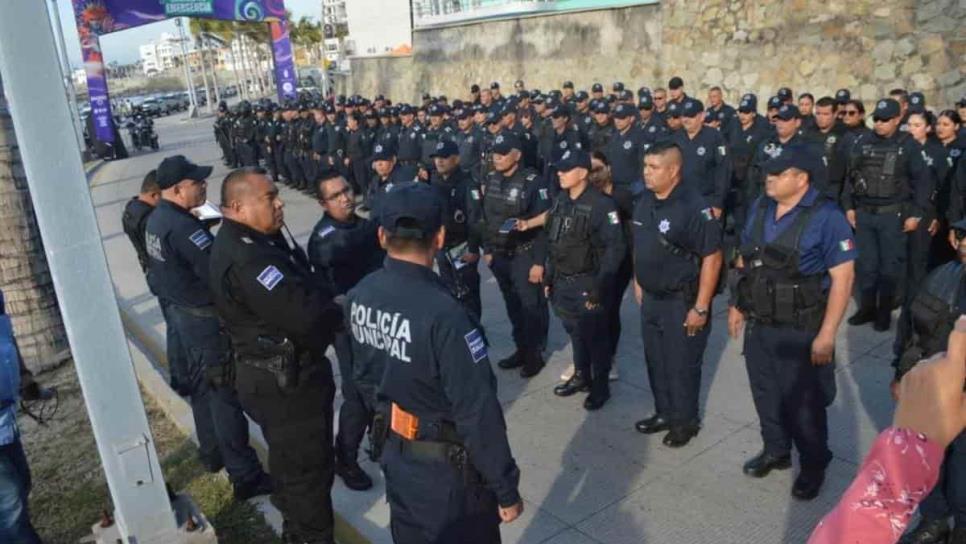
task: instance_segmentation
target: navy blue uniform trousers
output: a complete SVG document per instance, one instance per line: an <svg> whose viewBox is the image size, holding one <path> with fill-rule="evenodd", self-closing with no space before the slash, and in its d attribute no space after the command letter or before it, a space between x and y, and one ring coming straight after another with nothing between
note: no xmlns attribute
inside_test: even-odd
<svg viewBox="0 0 966 544"><path fill-rule="evenodd" d="M542 291L542 285L529 283L529 270L536 263L528 251L510 257L494 254L490 267L496 278L505 303L512 328L512 335L517 348L525 352L542 352L546 346L549 323L548 305Z"/></svg>

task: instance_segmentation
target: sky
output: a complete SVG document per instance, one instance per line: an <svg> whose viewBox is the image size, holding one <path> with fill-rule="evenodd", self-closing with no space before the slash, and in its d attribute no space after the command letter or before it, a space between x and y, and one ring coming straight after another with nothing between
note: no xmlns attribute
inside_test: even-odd
<svg viewBox="0 0 966 544"><path fill-rule="evenodd" d="M177 29L172 20L168 20L103 36L101 42L105 65L115 61L121 64L136 62L139 58L138 46L156 40L164 31L176 35ZM51 0L56 2L62 25L69 61L72 67L77 68L82 66L79 41L76 30L75 21L70 0ZM304 15L319 21L321 14L321 0L286 0L285 4L296 20Z"/></svg>

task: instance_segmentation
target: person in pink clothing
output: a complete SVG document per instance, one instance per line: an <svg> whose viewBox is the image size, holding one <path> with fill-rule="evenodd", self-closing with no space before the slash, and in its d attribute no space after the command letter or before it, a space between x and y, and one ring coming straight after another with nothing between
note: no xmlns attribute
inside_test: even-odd
<svg viewBox="0 0 966 544"><path fill-rule="evenodd" d="M966 427L966 397L963 393L963 385L966 380L966 316L961 316L957 321L948 343L947 351L919 364L903 377L898 390L898 402L893 425L880 434L855 478L837 505L817 526L807 544L868 544L895 543L901 537L919 504L929 493L937 481L945 449Z"/></svg>

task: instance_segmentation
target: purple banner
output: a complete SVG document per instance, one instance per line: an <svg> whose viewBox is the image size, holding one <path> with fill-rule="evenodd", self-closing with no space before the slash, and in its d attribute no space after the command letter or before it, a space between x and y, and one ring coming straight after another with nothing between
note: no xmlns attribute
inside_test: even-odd
<svg viewBox="0 0 966 544"><path fill-rule="evenodd" d="M87 26L92 34L101 35L167 19L164 0L73 0L78 27ZM284 0L211 0L212 13L203 17L224 20L253 21L266 21L283 19L285 15Z"/></svg>
<svg viewBox="0 0 966 544"><path fill-rule="evenodd" d="M269 23L272 38L275 73L279 103L289 98L293 99L297 98L298 75L294 65L293 54L286 21L282 19L276 22Z"/></svg>
<svg viewBox="0 0 966 544"><path fill-rule="evenodd" d="M104 64L98 36L89 31L89 27L81 25L78 17L78 32L81 46L82 58L87 79L88 91L91 109L91 118L94 132L91 136L105 143L114 143L114 130ZM78 3L83 0L75 0L75 11Z"/></svg>

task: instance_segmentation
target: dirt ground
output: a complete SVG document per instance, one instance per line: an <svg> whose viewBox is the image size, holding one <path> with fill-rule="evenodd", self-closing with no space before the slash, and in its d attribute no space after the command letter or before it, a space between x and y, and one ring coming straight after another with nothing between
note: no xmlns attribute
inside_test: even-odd
<svg viewBox="0 0 966 544"><path fill-rule="evenodd" d="M113 510L81 392L72 363L38 376L38 381L45 386L54 386L58 389L60 405L55 417L47 426L41 426L21 412L19 419L23 441L33 476L33 488L30 498L31 519L46 544L72 544L89 535L91 525L99 520L102 510ZM222 544L263 544L280 542L265 522L263 516L252 505L233 501L231 486L223 474L207 474L196 458L197 449L187 436L181 433L143 393L148 417L166 481L175 491L188 491L214 526Z"/></svg>

